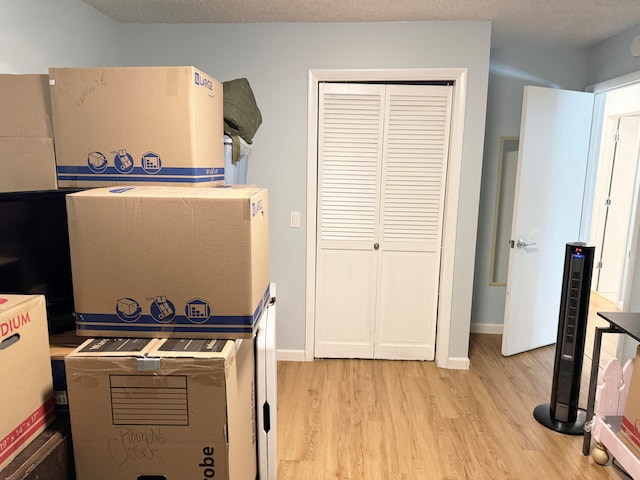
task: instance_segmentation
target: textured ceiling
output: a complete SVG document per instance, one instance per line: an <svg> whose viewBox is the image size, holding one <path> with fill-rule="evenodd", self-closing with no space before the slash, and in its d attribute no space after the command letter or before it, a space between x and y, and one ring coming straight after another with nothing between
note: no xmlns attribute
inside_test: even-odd
<svg viewBox="0 0 640 480"><path fill-rule="evenodd" d="M492 45L499 47L589 46L634 26L640 24L640 0L82 0L117 21L124 23L251 23L274 22L371 22L394 21L465 21L492 20Z"/></svg>

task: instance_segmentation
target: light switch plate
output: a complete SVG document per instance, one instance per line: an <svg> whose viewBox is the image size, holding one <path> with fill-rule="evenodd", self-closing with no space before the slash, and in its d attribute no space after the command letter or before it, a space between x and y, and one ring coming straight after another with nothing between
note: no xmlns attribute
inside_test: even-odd
<svg viewBox="0 0 640 480"><path fill-rule="evenodd" d="M290 227L293 228L299 228L300 226L300 212L298 211L291 211L290 216Z"/></svg>
<svg viewBox="0 0 640 480"><path fill-rule="evenodd" d="M630 52L632 56L636 57L640 56L640 35L634 38L632 42Z"/></svg>

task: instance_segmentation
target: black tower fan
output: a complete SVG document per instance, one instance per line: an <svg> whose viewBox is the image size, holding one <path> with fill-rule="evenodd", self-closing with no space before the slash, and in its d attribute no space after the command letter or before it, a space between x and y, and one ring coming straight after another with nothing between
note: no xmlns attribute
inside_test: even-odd
<svg viewBox="0 0 640 480"><path fill-rule="evenodd" d="M554 367L552 390L550 403L537 406L533 413L536 420L546 427L565 434L580 435L584 433L585 411L578 408L580 386L589 303L595 247L579 242L566 244L564 269Z"/></svg>

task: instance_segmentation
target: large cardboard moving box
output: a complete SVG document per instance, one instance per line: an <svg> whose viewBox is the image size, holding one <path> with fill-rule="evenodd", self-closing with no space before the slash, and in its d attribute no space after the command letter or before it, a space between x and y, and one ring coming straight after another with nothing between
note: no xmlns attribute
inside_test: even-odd
<svg viewBox="0 0 640 480"><path fill-rule="evenodd" d="M0 141L0 192L48 190L57 188L51 105L47 75L19 75L1 74L0 79Z"/></svg>
<svg viewBox="0 0 640 480"><path fill-rule="evenodd" d="M247 480L256 478L255 409L253 340L115 339L91 339L66 358L67 379L77 480L102 480L146 478Z"/></svg>
<svg viewBox="0 0 640 480"><path fill-rule="evenodd" d="M58 178L60 187L90 187L121 184L134 185L154 184L195 185L216 185L224 183L223 91L221 83L194 67L116 67L112 68L49 68Z"/></svg>
<svg viewBox="0 0 640 480"><path fill-rule="evenodd" d="M150 186L130 188L101 188L67 195L67 207L77 334L84 336L169 337L194 338L251 338L255 333L257 324L269 298L269 251L267 190L260 188L190 188Z"/></svg>
<svg viewBox="0 0 640 480"><path fill-rule="evenodd" d="M640 455L640 347L639 345L634 361L634 367L623 414L621 426L621 431L636 449Z"/></svg>
<svg viewBox="0 0 640 480"><path fill-rule="evenodd" d="M0 410L0 471L7 465L42 432L55 418L55 403L53 393L51 368L49 358L47 318L45 298L41 295L8 295L0 294L0 390L3 396L2 406Z"/></svg>

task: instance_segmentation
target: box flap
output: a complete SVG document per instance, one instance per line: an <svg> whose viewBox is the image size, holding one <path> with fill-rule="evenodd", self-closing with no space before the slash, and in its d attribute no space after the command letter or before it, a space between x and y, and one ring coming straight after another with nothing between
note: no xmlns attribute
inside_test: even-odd
<svg viewBox="0 0 640 480"><path fill-rule="evenodd" d="M108 197L157 198L214 199L240 199L249 198L266 190L265 188L252 186L228 188L220 187L196 188L190 188L156 185L150 186L121 186L99 187L74 193L69 195L71 197Z"/></svg>
<svg viewBox="0 0 640 480"><path fill-rule="evenodd" d="M86 341L72 352L67 358L80 357L144 357L153 347L157 343L157 339L139 338L93 338Z"/></svg>
<svg viewBox="0 0 640 480"><path fill-rule="evenodd" d="M37 296L31 295L10 294L6 294L0 293L0 315L2 315L6 312L12 310L18 306L22 306L29 302L44 302L44 296L38 295Z"/></svg>
<svg viewBox="0 0 640 480"><path fill-rule="evenodd" d="M218 358L225 359L229 358L234 349L237 342L241 342L241 340L236 341L220 339L191 339L172 338L160 340L149 354L151 356L165 358Z"/></svg>

